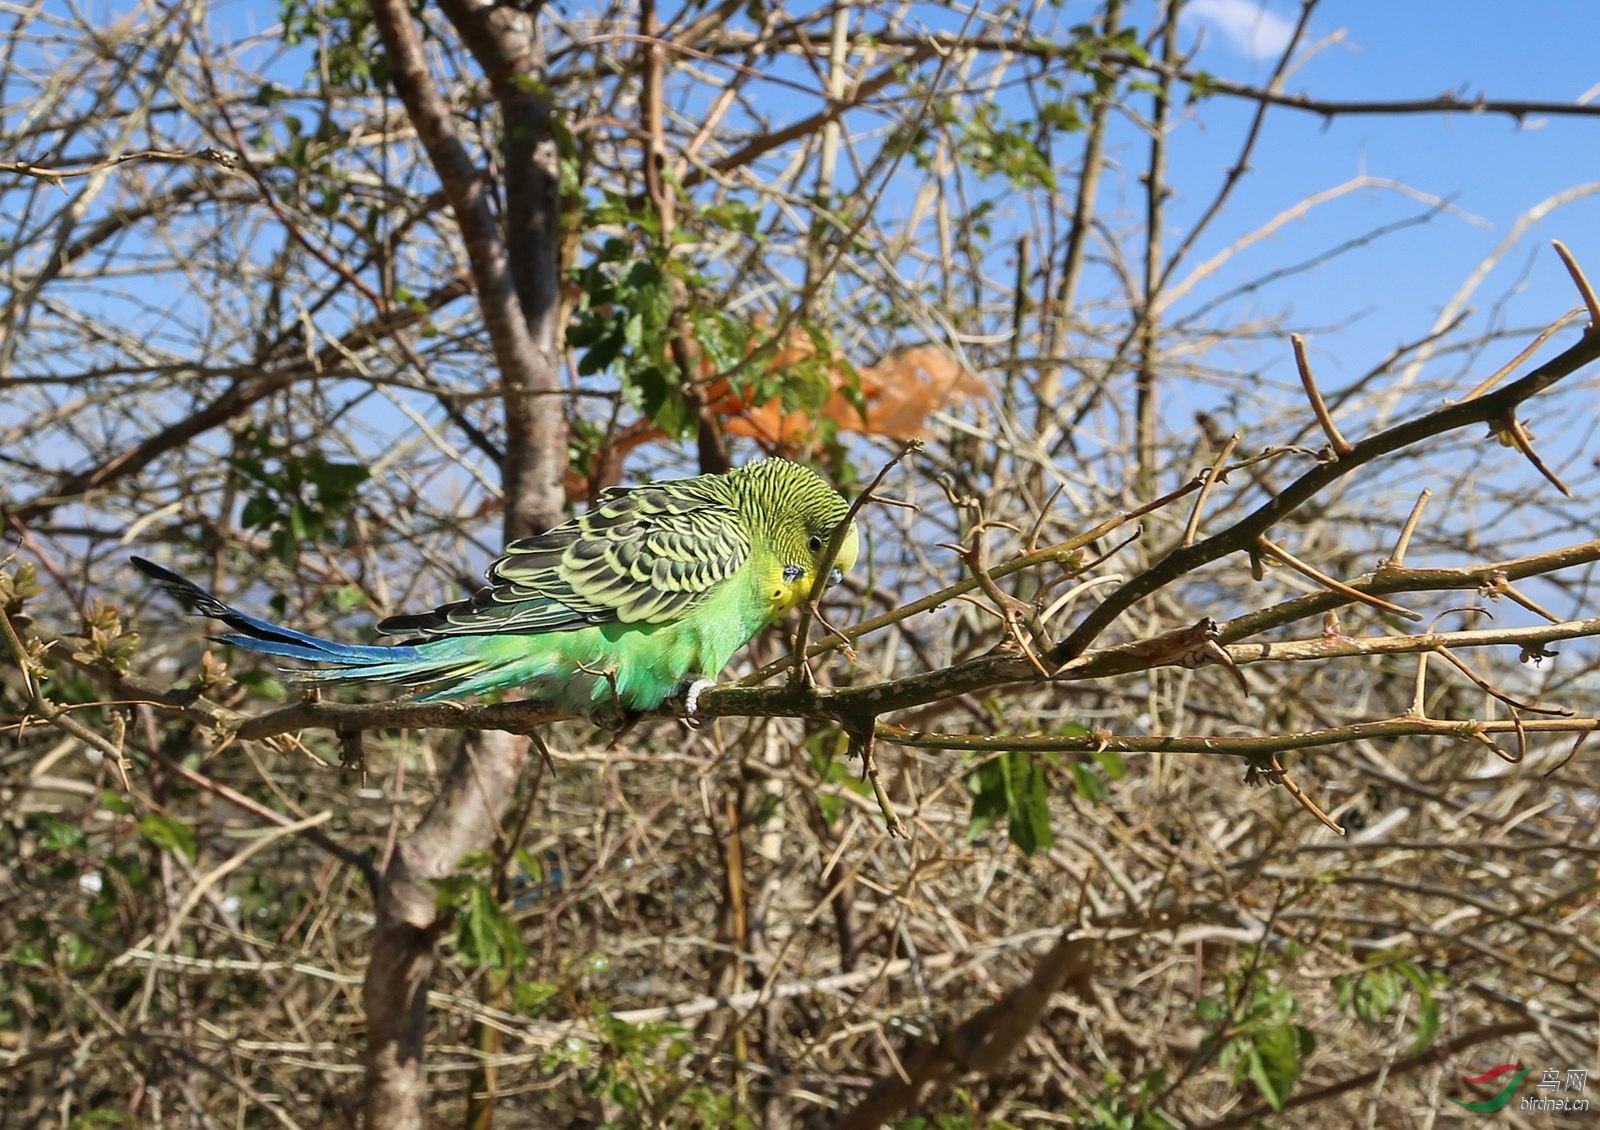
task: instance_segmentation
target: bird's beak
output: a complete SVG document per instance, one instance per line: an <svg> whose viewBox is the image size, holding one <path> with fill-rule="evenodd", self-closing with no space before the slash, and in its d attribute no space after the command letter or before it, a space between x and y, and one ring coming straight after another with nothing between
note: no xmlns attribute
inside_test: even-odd
<svg viewBox="0 0 1600 1130"><path fill-rule="evenodd" d="M828 581L828 587L832 587L837 585L842 581L843 575L843 571L840 567L836 566L831 569Z"/></svg>

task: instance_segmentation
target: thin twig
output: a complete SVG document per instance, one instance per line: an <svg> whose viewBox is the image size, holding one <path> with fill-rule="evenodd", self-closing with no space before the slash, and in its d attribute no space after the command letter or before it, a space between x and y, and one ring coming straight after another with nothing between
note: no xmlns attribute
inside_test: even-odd
<svg viewBox="0 0 1600 1130"><path fill-rule="evenodd" d="M128 765L120 742L114 743L101 734L81 724L67 712L46 699L32 675L32 660L15 627L9 613L4 607L0 607L0 630L21 671L25 692L34 709L49 723L65 731L105 756L116 771L125 792L131 790L127 774ZM116 731L121 738L121 726Z"/></svg>
<svg viewBox="0 0 1600 1130"><path fill-rule="evenodd" d="M1346 834L1345 829L1328 815L1290 776L1282 766L1277 754L1273 754L1270 761L1276 776L1276 782L1284 788L1292 798L1330 830L1341 836Z"/></svg>
<svg viewBox="0 0 1600 1130"><path fill-rule="evenodd" d="M818 613L818 602L825 591L836 558L850 532L853 521L864 505L872 499L874 492L890 470L911 454L922 449L923 443L919 438L905 441L898 452L883 465L866 488L852 502L819 559L810 593L801 607L796 627L791 678L798 681L809 681L810 671L806 664L808 641L811 626Z"/></svg>
<svg viewBox="0 0 1600 1130"><path fill-rule="evenodd" d="M1561 617L1524 594L1512 585L1504 573L1496 573L1480 591L1486 596L1493 600L1503 596L1524 608L1553 623L1561 623Z"/></svg>
<svg viewBox="0 0 1600 1130"><path fill-rule="evenodd" d="M1470 400L1489 392L1507 375L1516 369L1535 353L1539 347L1583 313L1583 308L1577 308L1548 325L1527 345L1497 370L1467 393L1463 400Z"/></svg>
<svg viewBox="0 0 1600 1130"><path fill-rule="evenodd" d="M1326 575L1287 551L1281 545L1270 540L1263 534L1258 537L1256 544L1259 551L1274 558L1319 584L1350 599L1414 621L1420 621L1424 618L1421 614L1357 589Z"/></svg>
<svg viewBox="0 0 1600 1130"><path fill-rule="evenodd" d="M1203 509L1208 498L1217 483L1226 481L1226 462L1239 443L1240 437L1238 431L1231 434L1201 482L1198 495L1180 541L1180 546L1190 546L1197 535Z"/></svg>
<svg viewBox="0 0 1600 1130"><path fill-rule="evenodd" d="M64 188L60 182L65 179L85 176L133 162L183 163L188 162L212 164L227 169L237 169L241 161L240 154L208 146L191 152L159 150L146 150L123 154L86 165L67 168L48 168L26 160L0 163L0 174L10 173L40 179Z"/></svg>
<svg viewBox="0 0 1600 1130"><path fill-rule="evenodd" d="M1308 358L1303 337L1297 333L1292 333L1290 337L1300 379L1316 418L1336 455L1342 457L1349 454L1354 448L1342 435L1333 419L1316 383Z"/></svg>
<svg viewBox="0 0 1600 1130"><path fill-rule="evenodd" d="M1515 710L1524 710L1529 712L1570 718L1576 712L1565 707L1541 706L1520 701L1497 689L1485 679L1477 675L1466 663L1444 646L1440 646L1435 651L1455 667L1481 690Z"/></svg>
<svg viewBox="0 0 1600 1130"><path fill-rule="evenodd" d="M1427 718L1408 710L1405 715L1296 732L1291 735L1269 733L1250 737L1206 735L1126 734L1099 729L1079 734L1028 733L984 734L923 731L881 721L876 726L877 739L912 748L967 751L988 754L1010 751L1067 753L1182 754L1212 758L1232 758L1255 761L1283 751L1346 747L1352 743L1418 737L1456 740L1468 735L1482 742L1482 735L1515 733L1519 725L1509 720L1462 720ZM1546 718L1520 722L1525 733L1586 735L1600 729L1600 717Z"/></svg>
<svg viewBox="0 0 1600 1130"><path fill-rule="evenodd" d="M1597 721L1595 726L1581 732L1576 737L1573 744L1566 757L1555 765L1544 774L1547 779L1563 768L1574 758L1583 744L1596 729L1600 729L1600 721Z"/></svg>
<svg viewBox="0 0 1600 1130"><path fill-rule="evenodd" d="M1597 297L1595 291L1578 262L1561 240L1552 240L1553 246L1572 278L1582 298L1591 320L1586 332L1592 334L1600 331L1600 301Z"/></svg>
<svg viewBox="0 0 1600 1130"><path fill-rule="evenodd" d="M1417 668L1415 676L1412 702L1407 715L1420 720L1427 720L1426 707L1426 693L1428 660L1432 649L1419 652Z"/></svg>
<svg viewBox="0 0 1600 1130"><path fill-rule="evenodd" d="M286 828L295 823L282 813L270 808L251 797L186 766L180 761L155 748L135 745L136 749L162 764L164 768L199 788L277 828ZM371 855L356 851L338 842L314 826L308 825L297 830L301 838L361 873L372 892L377 893L378 877Z"/></svg>
<svg viewBox="0 0 1600 1130"><path fill-rule="evenodd" d="M874 722L868 722L863 728L847 727L854 753L858 753L862 760L862 778L869 783L884 819L887 832L891 837L905 838L909 835L897 814L885 787L882 783L875 756L876 728Z"/></svg>
<svg viewBox="0 0 1600 1130"><path fill-rule="evenodd" d="M1394 551L1382 567L1398 568L1402 566L1408 547L1420 520L1421 515L1432 493L1431 488L1423 488L1418 497L1407 519L1397 540Z"/></svg>

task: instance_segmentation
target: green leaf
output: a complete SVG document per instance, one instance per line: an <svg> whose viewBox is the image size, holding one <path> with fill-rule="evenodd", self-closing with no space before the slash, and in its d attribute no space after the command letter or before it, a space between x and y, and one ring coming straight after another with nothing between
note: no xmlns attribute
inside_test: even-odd
<svg viewBox="0 0 1600 1130"><path fill-rule="evenodd" d="M1440 1025L1441 1010L1433 990L1433 986L1427 973L1412 963L1402 961L1395 966L1396 970L1413 984L1419 996L1414 1051L1420 1053L1429 1045L1437 1033Z"/></svg>
<svg viewBox="0 0 1600 1130"><path fill-rule="evenodd" d="M704 349L713 369L720 372L733 369L747 352L750 336L748 328L742 323L716 310L696 309L691 316L695 340Z"/></svg>
<svg viewBox="0 0 1600 1130"><path fill-rule="evenodd" d="M524 93L547 99L551 96L550 87L532 74L518 74L510 77L510 83Z"/></svg>
<svg viewBox="0 0 1600 1130"><path fill-rule="evenodd" d="M463 959L467 964L499 966L503 955L499 942L497 910L490 892L481 884L475 884L468 889L466 910L460 916L461 933L459 947Z"/></svg>
<svg viewBox="0 0 1600 1130"><path fill-rule="evenodd" d="M14 612L19 611L23 602L43 591L37 580L37 570L31 563L24 562L17 565L13 573L0 569L0 607L5 607Z"/></svg>
<svg viewBox="0 0 1600 1130"><path fill-rule="evenodd" d="M1194 1006L1195 1013L1198 1018L1210 1025L1216 1025L1226 1020L1227 1014L1227 1009L1225 1005L1218 1001L1207 998L1197 1001Z"/></svg>
<svg viewBox="0 0 1600 1130"><path fill-rule="evenodd" d="M1247 1052L1248 1074L1264 1098L1275 1111L1281 1110L1301 1072L1304 1058L1314 1049L1314 1039L1308 1030L1298 1024L1267 1029L1256 1033Z"/></svg>
<svg viewBox="0 0 1600 1130"><path fill-rule="evenodd" d="M1438 1033L1441 1021L1441 1011L1438 1001L1431 996L1420 1002L1417 1010L1416 1033L1413 1045L1414 1052L1419 1053L1426 1049Z"/></svg>
<svg viewBox="0 0 1600 1130"><path fill-rule="evenodd" d="M624 285L636 291L645 291L655 289L662 280L662 272L656 264L648 259L640 259L633 263L623 277Z"/></svg>
<svg viewBox="0 0 1600 1130"><path fill-rule="evenodd" d="M669 436L682 439L688 436L697 422L695 414L690 410L678 386L660 369L653 366L642 370L636 375L636 384L641 396L641 408Z"/></svg>
<svg viewBox="0 0 1600 1130"><path fill-rule="evenodd" d="M527 849L518 847L513 854L513 859L521 866L529 881L534 884L542 883L545 877L545 871L544 864Z"/></svg>
<svg viewBox="0 0 1600 1130"><path fill-rule="evenodd" d="M782 803L782 797L780 793L773 792L764 795L751 816L751 824L758 828L762 827L776 814Z"/></svg>
<svg viewBox="0 0 1600 1130"><path fill-rule="evenodd" d="M602 333L597 337L593 346L587 350L579 360L577 371L580 376L591 375L602 372L609 368L623 350L624 338L620 328L613 326Z"/></svg>
<svg viewBox="0 0 1600 1130"><path fill-rule="evenodd" d="M230 670L230 676L241 686L263 697L283 702L288 696L288 691L280 679L269 670L260 668L235 673Z"/></svg>
<svg viewBox="0 0 1600 1130"><path fill-rule="evenodd" d="M435 889L435 910L441 914L449 914L461 900L470 887L477 881L473 877L463 874L452 874L428 880Z"/></svg>
<svg viewBox="0 0 1600 1130"><path fill-rule="evenodd" d="M1054 838L1051 826L1045 776L1035 760L1021 751L1016 751L1016 759L1012 761L1010 793L1009 832L1012 842L1026 855L1051 847Z"/></svg>
<svg viewBox="0 0 1600 1130"><path fill-rule="evenodd" d="M99 956L99 949L89 940L77 934L68 934L62 948L66 965L70 968L79 968L89 964Z"/></svg>
<svg viewBox="0 0 1600 1130"><path fill-rule="evenodd" d="M1127 766L1124 758L1116 752L1107 750L1097 751L1091 755L1100 766L1108 779L1112 781L1119 781L1127 775ZM1071 728L1082 730L1081 726Z"/></svg>
<svg viewBox="0 0 1600 1130"><path fill-rule="evenodd" d="M645 328L644 319L641 313L635 312L626 319L623 326L623 339L627 347L636 353L642 349L644 342Z"/></svg>
<svg viewBox="0 0 1600 1130"><path fill-rule="evenodd" d="M1352 1004L1357 1017L1369 1027L1376 1027L1385 1020L1401 999L1403 991L1401 978L1390 968L1378 968L1359 975L1356 979L1352 996Z"/></svg>
<svg viewBox="0 0 1600 1130"><path fill-rule="evenodd" d="M755 235L760 214L744 202L736 200L731 200L719 204L715 204L701 210L700 216L703 220L726 227L737 229L747 235Z"/></svg>
<svg viewBox="0 0 1600 1130"><path fill-rule="evenodd" d="M1026 751L1008 750L986 761L968 776L968 784L974 796L967 834L969 842L980 836L996 823L1002 814L1006 816L1009 839L1027 856L1053 843L1045 775L1035 760Z"/></svg>
<svg viewBox="0 0 1600 1130"><path fill-rule="evenodd" d="M535 1016L541 1013L545 1004L557 995L558 990L556 986L542 981L518 981L511 986L511 998L514 1008L523 1015Z"/></svg>
<svg viewBox="0 0 1600 1130"><path fill-rule="evenodd" d="M319 499L331 505L337 500L345 500L351 498L360 486L370 478L370 472L365 466L353 463L331 462L316 459L311 462L307 469L307 477L318 487Z"/></svg>
<svg viewBox="0 0 1600 1130"><path fill-rule="evenodd" d="M860 777L853 766L843 761L833 761L829 765L823 779L825 783L838 785L859 796L868 797L872 795L871 785Z"/></svg>
<svg viewBox="0 0 1600 1130"><path fill-rule="evenodd" d="M1075 792L1081 797L1093 803L1100 803L1106 798L1108 791L1105 782L1092 766L1082 761L1073 761L1070 766Z"/></svg>
<svg viewBox="0 0 1600 1130"><path fill-rule="evenodd" d="M1085 124L1081 114L1073 103L1066 101L1052 101L1040 106L1040 120L1064 131L1075 132L1083 129Z"/></svg>
<svg viewBox="0 0 1600 1130"><path fill-rule="evenodd" d="M606 332L607 324L603 321L592 316L592 312L580 306L575 315L575 319L567 331L566 340L570 349L583 349L593 344Z"/></svg>
<svg viewBox="0 0 1600 1130"><path fill-rule="evenodd" d="M195 832L187 825L175 819L160 813L149 813L139 819L136 824L137 829L145 840L160 850L172 853L180 853L193 862L197 860L198 844Z"/></svg>
<svg viewBox="0 0 1600 1130"><path fill-rule="evenodd" d="M817 804L825 824L832 826L843 811L844 803L842 798L834 794L821 793L817 797Z"/></svg>
<svg viewBox="0 0 1600 1130"><path fill-rule="evenodd" d="M457 948L464 965L510 971L526 961L527 952L516 923L504 914L489 887L482 882L471 882L466 889L466 904L457 919Z"/></svg>
<svg viewBox="0 0 1600 1130"><path fill-rule="evenodd" d="M280 512L276 501L269 496L258 494L251 497L246 503L241 513L240 522L246 528L258 529L273 526L278 520Z"/></svg>
<svg viewBox="0 0 1600 1130"><path fill-rule="evenodd" d="M83 847L86 842L85 834L77 825L49 816L43 816L31 821L40 834L40 846L50 851L64 851Z"/></svg>
<svg viewBox="0 0 1600 1130"><path fill-rule="evenodd" d="M997 759L990 759L968 775L967 783L973 797L966 838L969 843L975 841L990 829L1008 811L1006 779Z"/></svg>

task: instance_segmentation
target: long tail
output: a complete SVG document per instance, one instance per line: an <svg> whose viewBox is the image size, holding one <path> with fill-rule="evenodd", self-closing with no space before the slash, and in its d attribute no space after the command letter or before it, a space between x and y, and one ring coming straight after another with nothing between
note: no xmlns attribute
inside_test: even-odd
<svg viewBox="0 0 1600 1130"><path fill-rule="evenodd" d="M217 642L268 655L325 665L318 670L291 672L297 681L319 683L342 681L396 683L410 687L444 683L443 692L484 667L481 661L458 648L425 650L415 645L350 645L322 638L257 619L221 602L214 595L181 576L138 556L130 557L133 565L192 614L217 619L239 633L209 637Z"/></svg>

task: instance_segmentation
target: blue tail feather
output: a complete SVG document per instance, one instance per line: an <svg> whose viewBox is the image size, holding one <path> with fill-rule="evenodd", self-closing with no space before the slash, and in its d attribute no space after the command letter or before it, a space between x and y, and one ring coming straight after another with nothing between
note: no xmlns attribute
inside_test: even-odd
<svg viewBox="0 0 1600 1130"><path fill-rule="evenodd" d="M265 633L246 635L225 635L208 637L218 642L268 655L314 662L356 664L385 662L420 658L420 653L413 646L347 645L286 629L278 629L273 635L290 638L269 638Z"/></svg>
<svg viewBox="0 0 1600 1130"><path fill-rule="evenodd" d="M335 665L332 669L305 673L310 681L358 680L363 681L397 681L412 684L431 681L428 671L459 665L459 657L442 663L438 659L431 662L416 646L351 645L329 640L258 619L221 602L211 593L179 575L137 556L130 558L135 567L192 614L216 619L241 633L210 638L229 645L275 657Z"/></svg>

